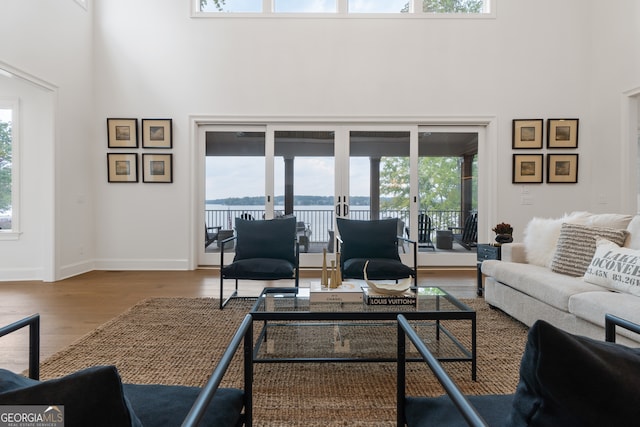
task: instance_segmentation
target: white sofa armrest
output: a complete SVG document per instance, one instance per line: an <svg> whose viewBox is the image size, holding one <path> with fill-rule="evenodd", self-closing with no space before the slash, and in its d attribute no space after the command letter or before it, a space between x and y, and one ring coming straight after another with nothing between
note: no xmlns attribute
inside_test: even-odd
<svg viewBox="0 0 640 427"><path fill-rule="evenodd" d="M507 243L502 245L501 250L501 260L504 261L520 263L527 263L527 261L524 243Z"/></svg>

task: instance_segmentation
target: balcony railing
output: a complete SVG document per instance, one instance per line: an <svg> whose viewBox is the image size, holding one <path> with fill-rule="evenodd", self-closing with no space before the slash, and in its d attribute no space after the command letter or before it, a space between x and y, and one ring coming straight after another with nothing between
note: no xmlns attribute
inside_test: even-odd
<svg viewBox="0 0 640 427"><path fill-rule="evenodd" d="M332 207L325 209L294 209L293 213L297 220L303 222L310 231L309 239L310 243L325 243L329 241L329 231L333 230L334 218L334 211ZM239 217L254 219L264 219L265 209L221 209L219 210L205 210L205 217L206 227L220 227L224 230L232 230L235 226L235 219ZM462 227L462 216L460 211L440 211L430 210L425 212L431 217L433 230L445 230L449 227ZM382 210L379 218L400 218L408 228L409 223L409 210ZM360 220L369 220L372 212L368 209L360 209L351 206L349 218Z"/></svg>

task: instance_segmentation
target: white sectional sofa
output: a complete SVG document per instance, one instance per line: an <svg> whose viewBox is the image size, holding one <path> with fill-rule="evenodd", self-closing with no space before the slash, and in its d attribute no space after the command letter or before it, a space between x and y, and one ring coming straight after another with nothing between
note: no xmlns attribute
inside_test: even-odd
<svg viewBox="0 0 640 427"><path fill-rule="evenodd" d="M558 219L533 218L526 227L523 243L503 244L501 261L487 260L482 263L482 272L486 276L484 293L486 302L530 326L540 318L569 332L603 340L605 313L610 313L640 324L640 215L592 214L585 212L575 212ZM620 331L619 342L639 346L640 342L629 340L634 335Z"/></svg>

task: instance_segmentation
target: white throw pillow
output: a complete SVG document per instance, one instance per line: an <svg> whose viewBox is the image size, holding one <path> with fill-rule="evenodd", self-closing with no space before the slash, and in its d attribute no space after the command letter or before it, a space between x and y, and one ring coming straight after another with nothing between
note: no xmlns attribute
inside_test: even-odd
<svg viewBox="0 0 640 427"><path fill-rule="evenodd" d="M572 213L556 219L534 217L527 225L524 231L524 241L527 263L549 268L551 264L555 251L562 224L566 222L571 223L584 224L592 214L580 211Z"/></svg>
<svg viewBox="0 0 640 427"><path fill-rule="evenodd" d="M640 215L635 215L628 225L627 230L630 234L624 246L633 249L640 250Z"/></svg>
<svg viewBox="0 0 640 427"><path fill-rule="evenodd" d="M640 297L640 251L627 248L622 248L612 242L605 239L598 239L595 253L591 262L584 276L585 281L618 291L635 295Z"/></svg>

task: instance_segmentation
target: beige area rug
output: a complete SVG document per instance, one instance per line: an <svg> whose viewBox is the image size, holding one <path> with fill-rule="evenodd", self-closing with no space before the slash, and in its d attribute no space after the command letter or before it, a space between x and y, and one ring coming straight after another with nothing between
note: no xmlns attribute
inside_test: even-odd
<svg viewBox="0 0 640 427"><path fill-rule="evenodd" d="M245 314L249 311L252 301L234 300L223 311L217 310L218 300L202 298L154 298L143 301L43 362L41 366L41 377L48 380L86 367L99 364L115 364L125 382L197 385L203 385ZM396 363L326 363L290 363L256 364L254 375L254 426L395 426L395 401ZM478 378L476 382L471 380L470 363L452 362L443 365L464 392L469 394L512 393L516 388L520 360L526 340L527 327L499 311L489 308L482 299L463 301L477 310ZM424 363L409 363L408 368L408 387L410 395L439 395L443 392ZM238 353L223 382L223 386L242 387L241 357ZM459 332L463 342L468 342L469 322L450 322L446 325L455 333ZM301 342L310 348L321 334L307 334ZM387 328L390 335L395 333L393 328Z"/></svg>

